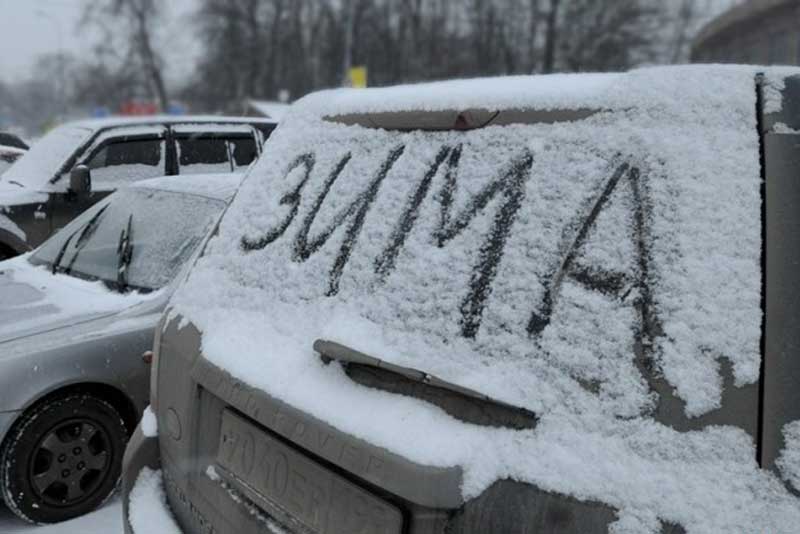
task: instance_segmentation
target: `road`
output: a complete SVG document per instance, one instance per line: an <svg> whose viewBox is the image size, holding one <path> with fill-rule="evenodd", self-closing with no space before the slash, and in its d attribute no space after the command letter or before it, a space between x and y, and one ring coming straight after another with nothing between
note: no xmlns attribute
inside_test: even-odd
<svg viewBox="0 0 800 534"><path fill-rule="evenodd" d="M31 525L16 518L4 505L0 504L0 533L5 534L122 534L121 502L116 497L103 508L93 513L74 520L55 525L41 526Z"/></svg>

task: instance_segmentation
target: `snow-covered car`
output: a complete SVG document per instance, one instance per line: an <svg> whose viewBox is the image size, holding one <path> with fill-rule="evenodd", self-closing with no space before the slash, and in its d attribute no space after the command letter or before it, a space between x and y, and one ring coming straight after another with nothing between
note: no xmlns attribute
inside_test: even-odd
<svg viewBox="0 0 800 534"><path fill-rule="evenodd" d="M800 180L800 69L704 66L638 69L628 73L512 77L314 94L295 104L266 145L271 160L253 166L215 234L171 300L155 338L151 406L155 417L135 433L126 452L123 480L127 532L149 533L156 512L187 532L370 534L678 533L793 532L800 521L800 401ZM165 492L168 508L156 506Z"/></svg>
<svg viewBox="0 0 800 534"><path fill-rule="evenodd" d="M182 178L170 177L145 180L120 189L72 221L33 252L0 263L0 492L7 506L19 517L39 523L59 522L91 511L106 499L117 485L125 445L148 401L150 355L155 327L178 278L217 222L241 179L239 173Z"/></svg>
<svg viewBox="0 0 800 534"><path fill-rule="evenodd" d="M25 153L29 149L28 145L17 136L13 134L5 132L0 132L0 175Z"/></svg>
<svg viewBox="0 0 800 534"><path fill-rule="evenodd" d="M10 168L0 176L0 259L6 259L33 249L76 216L121 186L139 180L168 175L190 175L211 173L242 172L259 156L264 141L275 127L276 121L268 119L213 116L153 116L133 118L119 117L72 122L56 128L42 138Z"/></svg>

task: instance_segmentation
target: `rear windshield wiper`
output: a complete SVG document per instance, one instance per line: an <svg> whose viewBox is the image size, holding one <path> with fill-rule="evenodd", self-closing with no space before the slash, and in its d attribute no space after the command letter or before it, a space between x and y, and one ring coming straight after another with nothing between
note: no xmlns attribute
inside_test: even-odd
<svg viewBox="0 0 800 534"><path fill-rule="evenodd" d="M360 352L335 342L317 339L312 346L326 364L335 361L339 362L348 376L356 382L369 387L416 398L432 403L457 419L470 423L486 426L506 427L519 430L535 428L539 418L531 411L496 400L473 390L450 383L424 372L415 369L399 366Z"/></svg>
<svg viewBox="0 0 800 534"><path fill-rule="evenodd" d="M127 226L121 232L117 250L118 260L117 281L120 291L124 292L128 287L128 268L132 260L133 253L132 230L132 225L133 213L128 218Z"/></svg>

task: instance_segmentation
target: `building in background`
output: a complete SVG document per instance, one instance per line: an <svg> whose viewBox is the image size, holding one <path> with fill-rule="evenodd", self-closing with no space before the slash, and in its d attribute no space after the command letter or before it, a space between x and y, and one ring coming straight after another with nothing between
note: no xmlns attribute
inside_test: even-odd
<svg viewBox="0 0 800 534"><path fill-rule="evenodd" d="M705 25L695 37L692 48L692 61L709 63L777 64L800 65L800 0L749 0L725 12Z"/></svg>

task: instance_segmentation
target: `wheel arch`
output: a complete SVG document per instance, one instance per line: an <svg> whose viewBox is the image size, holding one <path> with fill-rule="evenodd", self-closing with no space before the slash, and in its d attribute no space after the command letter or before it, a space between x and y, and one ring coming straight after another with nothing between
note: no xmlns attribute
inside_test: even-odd
<svg viewBox="0 0 800 534"><path fill-rule="evenodd" d="M65 384L44 392L30 401L24 408L19 411L16 418L9 426L2 440L2 446L7 441L25 414L47 402L59 397L68 396L74 394L89 394L107 402L116 410L122 418L129 436L132 434L138 422L140 415L133 400L122 390L110 384L99 382L78 382Z"/></svg>

